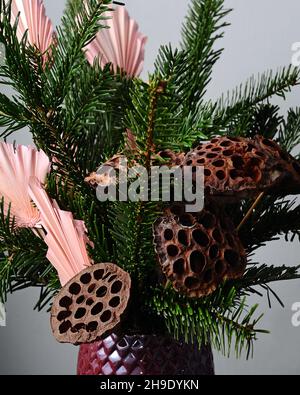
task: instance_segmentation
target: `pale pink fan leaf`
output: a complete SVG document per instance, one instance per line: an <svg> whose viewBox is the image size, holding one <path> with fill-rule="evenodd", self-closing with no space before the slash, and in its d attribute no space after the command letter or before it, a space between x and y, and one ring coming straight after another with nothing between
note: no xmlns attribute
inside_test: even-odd
<svg viewBox="0 0 300 395"><path fill-rule="evenodd" d="M12 0L12 23L14 24L19 14L17 33L17 35L20 42L27 30L28 34L28 43L33 46L34 46L44 55L44 59L47 59L46 53L54 42L55 32L51 20L46 15L45 7L42 0Z"/></svg>
<svg viewBox="0 0 300 395"><path fill-rule="evenodd" d="M101 23L109 28L102 28L98 33L96 37L86 48L86 56L90 64L94 64L95 58L99 57L100 62L102 69L106 64L111 63L114 73L117 73L119 69L131 77L139 76L143 69L145 54L145 46L148 38L140 32L138 24L130 17L125 7L119 5L115 10L106 12L105 15L108 19Z"/></svg>
<svg viewBox="0 0 300 395"><path fill-rule="evenodd" d="M39 213L36 207L34 207L30 198L28 189L29 185L29 181L31 177L36 177L43 184L50 169L50 163L48 158L43 151L38 151L32 147L21 146L21 145L15 147L11 144L2 142L0 145L0 198L4 198L4 208L6 216L10 209L10 215L15 218L15 223L16 227L35 227L39 220Z"/></svg>
<svg viewBox="0 0 300 395"><path fill-rule="evenodd" d="M85 225L83 221L74 220L72 213L60 210L56 202L50 199L43 187L37 179L32 178L30 184L30 194L41 214L41 223L46 232L44 240L48 247L47 258L56 269L58 273L62 286L79 273L92 264L91 260L88 255L86 247L89 242L86 232Z"/></svg>

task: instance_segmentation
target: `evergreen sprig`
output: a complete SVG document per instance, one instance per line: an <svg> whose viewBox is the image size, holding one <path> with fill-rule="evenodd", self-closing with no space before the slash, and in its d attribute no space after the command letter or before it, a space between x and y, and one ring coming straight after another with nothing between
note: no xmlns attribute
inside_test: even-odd
<svg viewBox="0 0 300 395"><path fill-rule="evenodd" d="M281 145L286 151L291 152L295 150L299 160L299 155L300 133L300 108L299 108L289 110L287 117L280 129L279 135L278 139Z"/></svg>
<svg viewBox="0 0 300 395"><path fill-rule="evenodd" d="M254 318L258 306L256 305L249 309L244 298L237 298L237 293L234 287L217 291L214 295L203 300L197 300L189 299L169 288L165 289L155 289L152 299L149 306L160 315L166 322L168 329L176 339L183 339L187 342L195 342L195 338L199 345L207 344L211 342L216 349L225 355L229 355L233 347L238 358L244 349L248 358L252 353L253 345L258 333L268 333L256 327L262 316Z"/></svg>
<svg viewBox="0 0 300 395"><path fill-rule="evenodd" d="M46 246L42 239L34 235L31 230L27 229L16 230L15 223L11 218L10 211L6 215L4 208L4 200L2 199L0 203L0 294L0 300L5 301L8 292L12 292L32 286L43 287L47 287L49 279L55 271L46 258Z"/></svg>
<svg viewBox="0 0 300 395"><path fill-rule="evenodd" d="M216 49L215 44L224 36L224 30L229 24L225 21L225 17L232 11L224 9L224 0L192 0L182 32L182 47L186 54L186 61L185 86L183 94L183 98L186 106L191 113L202 104L202 101L211 78L213 67L220 57L224 49Z"/></svg>
<svg viewBox="0 0 300 395"><path fill-rule="evenodd" d="M212 130L218 130L219 133L229 133L238 135L239 131L243 136L243 131L239 129L239 122L247 117L247 113L260 104L268 102L272 97L277 96L285 99L286 95L292 88L300 83L300 70L292 66L281 68L275 72L271 70L264 73L256 77L252 76L246 83L239 86L232 92L229 92L221 97L217 102L213 104L212 123Z"/></svg>
<svg viewBox="0 0 300 395"><path fill-rule="evenodd" d="M270 285L272 283L284 281L296 280L300 278L300 266L290 267L284 266L286 265L276 267L272 265L263 264L263 265L252 263L248 268L245 274L242 279L235 281L234 285L238 291L239 295L244 297L251 294L255 294L262 297L265 295L259 291L261 287L263 291L267 293L268 302L271 308L271 296L275 297L275 298L283 308L284 304L279 296L273 290Z"/></svg>
<svg viewBox="0 0 300 395"><path fill-rule="evenodd" d="M240 235L243 242L250 253L261 247L265 246L267 242L278 240L281 236L285 237L286 241L290 240L292 241L297 237L300 241L300 227L299 223L300 217L300 206L294 201L285 199L277 200L271 197L265 197L263 201L255 211L245 226L241 230ZM245 204L239 209L239 217L242 218L249 208L249 204Z"/></svg>

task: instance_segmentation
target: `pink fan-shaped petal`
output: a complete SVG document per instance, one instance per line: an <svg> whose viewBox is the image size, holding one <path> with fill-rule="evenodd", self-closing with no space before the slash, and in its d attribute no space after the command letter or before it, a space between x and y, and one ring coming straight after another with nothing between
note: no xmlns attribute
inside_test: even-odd
<svg viewBox="0 0 300 395"><path fill-rule="evenodd" d="M7 215L10 206L10 214L15 217L16 227L34 227L39 220L39 212L33 205L30 198L28 188L30 177L36 177L42 183L43 183L50 168L50 163L48 158L43 151L38 151L32 147L20 146L14 147L13 145L1 142L0 145L0 197L4 199L4 208Z"/></svg>
<svg viewBox="0 0 300 395"><path fill-rule="evenodd" d="M28 42L33 46L37 47L42 54L45 54L53 42L54 32L53 26L51 20L47 17L44 5L42 0L12 0L12 23L14 23L20 12L17 33L18 39L21 40L25 32L28 30Z"/></svg>
<svg viewBox="0 0 300 395"><path fill-rule="evenodd" d="M111 62L115 74L120 69L132 77L139 76L143 68L145 53L145 46L148 38L140 32L138 24L132 19L130 17L125 7L119 6L113 11L107 12L105 16L111 19L103 22L109 29L104 28L99 31L96 37L86 48L86 56L89 62L93 65L95 58L99 57L102 67Z"/></svg>
<svg viewBox="0 0 300 395"><path fill-rule="evenodd" d="M47 234L44 240L48 247L48 251L47 258L57 270L62 285L64 285L71 279L87 267L91 265L91 261L86 250L86 246L89 241L86 234L85 222L74 220L72 213L60 210L56 202L51 200L42 186L37 179L32 178L30 184L30 194L41 214L41 223Z"/></svg>

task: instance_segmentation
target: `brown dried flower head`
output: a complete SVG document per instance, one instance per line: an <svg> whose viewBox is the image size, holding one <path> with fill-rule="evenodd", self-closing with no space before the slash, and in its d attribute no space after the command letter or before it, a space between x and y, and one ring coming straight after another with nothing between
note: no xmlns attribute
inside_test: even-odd
<svg viewBox="0 0 300 395"><path fill-rule="evenodd" d="M110 263L102 263L91 266L80 273L66 284L55 298L51 312L51 324L54 335L59 342L66 343L79 344L93 342L117 326L120 322L121 318L127 307L130 295L131 282L130 275L114 264Z"/></svg>
<svg viewBox="0 0 300 395"><path fill-rule="evenodd" d="M245 198L250 198L261 192L278 195L296 194L300 193L300 163L290 155L281 149L279 145L274 141L257 135L254 139L250 139L238 137L226 137L214 138L210 142L201 144L195 149L189 152L186 156L183 165L188 166L204 166L206 194L208 196L229 197L235 200L239 200Z"/></svg>
<svg viewBox="0 0 300 395"><path fill-rule="evenodd" d="M243 276L246 265L246 253L231 220L218 208L207 205L205 209L198 214L189 214L184 212L183 206L174 206L167 210L164 216L156 221L154 228L154 241L160 264L163 272L176 290L191 297L202 297L211 294L226 279L235 279Z"/></svg>

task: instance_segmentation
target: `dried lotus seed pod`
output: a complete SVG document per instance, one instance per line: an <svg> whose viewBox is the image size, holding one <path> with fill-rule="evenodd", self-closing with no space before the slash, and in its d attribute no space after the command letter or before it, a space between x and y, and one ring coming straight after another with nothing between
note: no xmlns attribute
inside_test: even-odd
<svg viewBox="0 0 300 395"><path fill-rule="evenodd" d="M167 150L161 151L154 155L153 154L152 161L152 165L154 165L165 164L171 166L181 166L183 163L185 157L185 153L177 153L168 149Z"/></svg>
<svg viewBox="0 0 300 395"><path fill-rule="evenodd" d="M240 278L244 273L246 266L246 253L230 218L218 209L207 206L203 211L198 214L185 213L181 206L174 206L166 212L164 216L156 221L154 225L154 241L158 257L163 272L176 290L190 297L198 298L212 294L224 280Z"/></svg>
<svg viewBox="0 0 300 395"><path fill-rule="evenodd" d="M300 193L300 163L290 155L282 150L278 144L274 141L257 135L254 139L250 139L239 137L221 137L212 139L210 142L201 144L196 148L187 154L183 163L184 166L204 166L206 194L208 196L230 197L234 200L239 200L245 198L251 198L261 192L278 195L296 194Z"/></svg>
<svg viewBox="0 0 300 395"><path fill-rule="evenodd" d="M59 342L76 344L89 343L98 340L105 334L117 326L120 322L121 318L127 307L130 295L131 281L129 274L124 271L114 264L110 263L101 263L89 267L80 273L66 284L55 298L51 312L51 325L55 337Z"/></svg>

